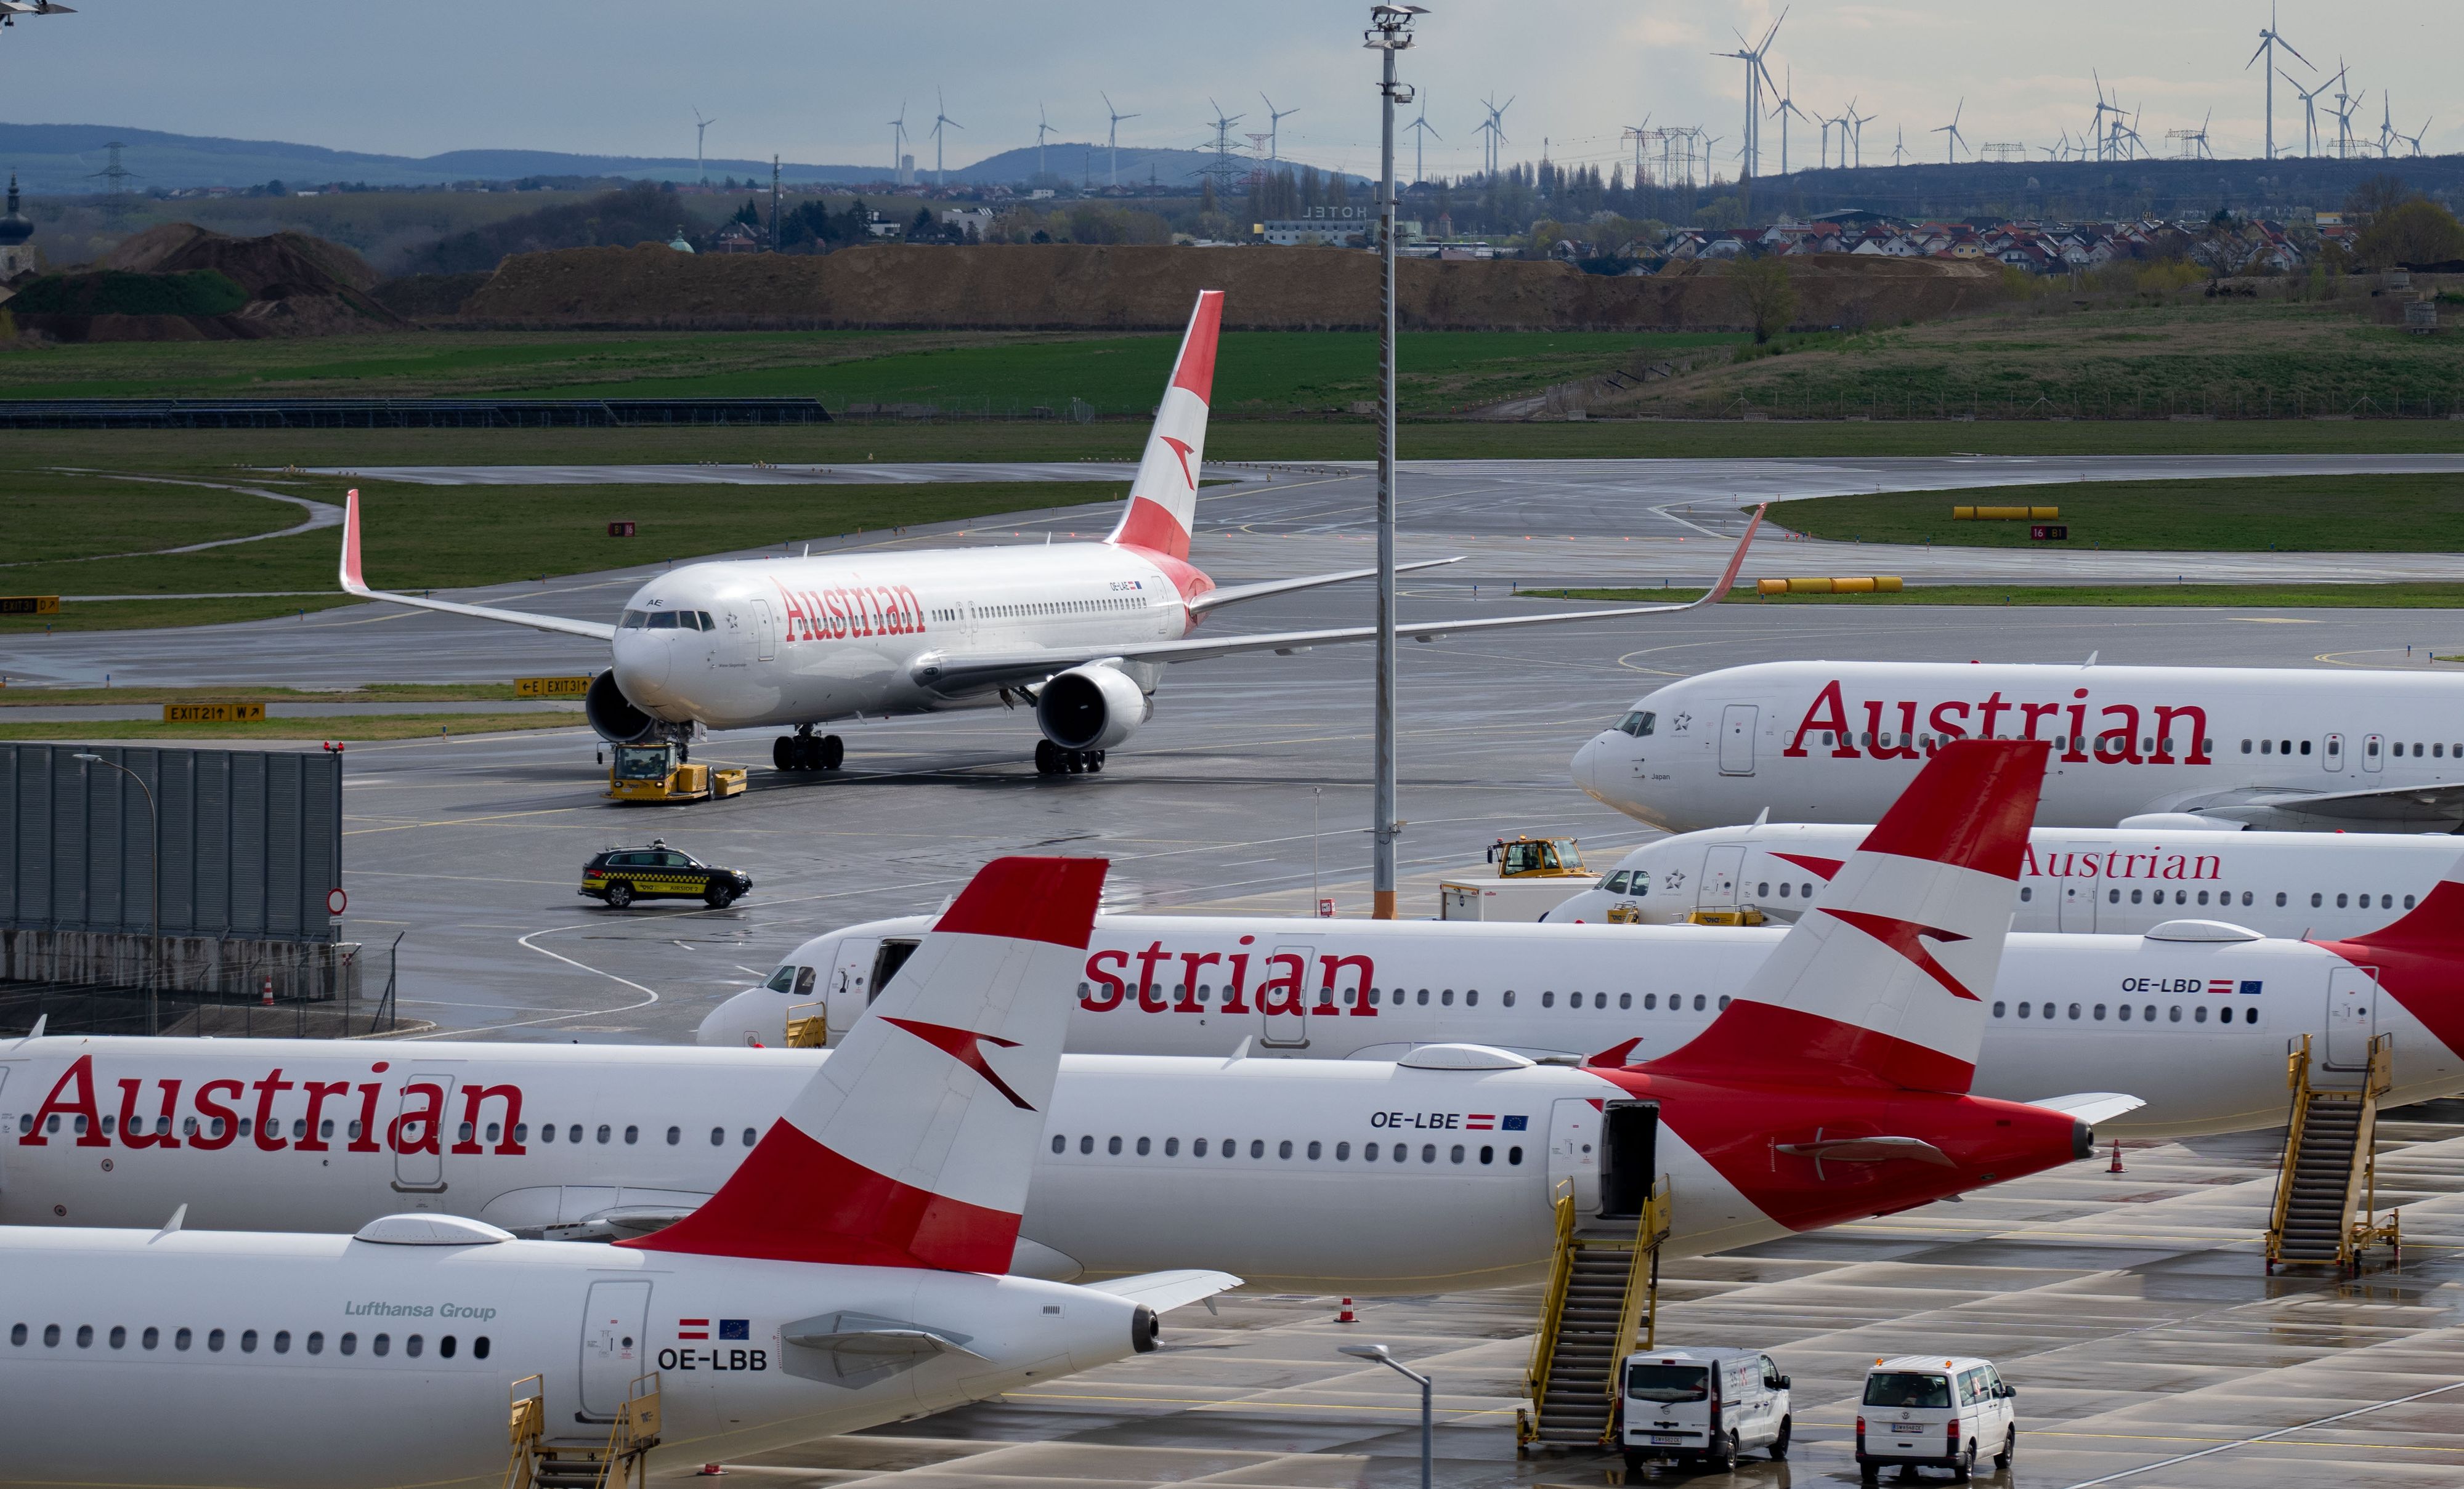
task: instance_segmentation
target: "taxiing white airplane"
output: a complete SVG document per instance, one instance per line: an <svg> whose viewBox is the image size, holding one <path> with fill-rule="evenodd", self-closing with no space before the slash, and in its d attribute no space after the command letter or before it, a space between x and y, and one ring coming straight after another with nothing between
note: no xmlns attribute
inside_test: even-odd
<svg viewBox="0 0 2464 1489"><path fill-rule="evenodd" d="M1295 1060L1395 1060L1430 1041L1470 1041L1546 1061L1571 1061L1614 1046L1639 1060L1677 1051L1702 1036L1783 941L1780 929L1682 925L1542 924L1100 915L1081 972L1069 1042L1072 1052L1199 1055L1248 1039L1258 1054ZM2111 1136L2160 1137L2264 1128L2283 1121L2286 1051L2307 1033L2321 1074L2365 1066L2373 1038L2389 1037L2396 1101L2464 1093L2464 876L2450 854L2449 870L2409 911L2380 911L2371 928L2335 939L2272 939L2233 922L2250 911L2190 903L2137 934L2013 932L1987 1015L1975 1089L2003 1100L2031 1101L2057 1092L2118 1087L2146 1096L2145 1107L2101 1125ZM931 916L862 924L818 937L788 955L765 986L736 995L704 1018L696 1037L704 1044L779 1044L791 1011L825 1004L829 1028L850 1027L871 994L892 981ZM1832 881L1808 869L1787 903L1826 908Z"/></svg>
<svg viewBox="0 0 2464 1489"><path fill-rule="evenodd" d="M2186 817L2168 828L2036 828L2024 857L2014 931L2145 933L2166 921L2191 915L2227 920L2271 937L2335 940L2365 936L2413 909L2458 864L2464 845L2450 834L2344 834L2238 831L2233 823ZM1753 911L1767 920L1792 920L1810 908L1818 889L1870 829L1859 824L1765 823L1665 836L1631 851L1595 887L1573 895L1541 917L1546 924L1668 924L1703 914Z"/></svg>
<svg viewBox="0 0 2464 1489"><path fill-rule="evenodd" d="M495 1485L506 1480L508 1388L539 1374L550 1440L604 1442L617 1414L655 1382L667 1445L710 1459L917 1415L1156 1347L1155 1309L1210 1296L1239 1279L1186 1271L1095 1289L1004 1276L1060 1057L1067 1005L1050 992L1081 956L1105 870L1097 860L1007 859L987 865L915 955L915 974L823 1067L802 1069L758 1119L767 1131L693 1214L651 1236L611 1244L549 1244L447 1213L367 1215L356 1235L237 1234L184 1229L182 1212L149 1229L0 1228L0 1482L207 1486ZM192 1197L190 1215L220 1209L209 1168L279 1142L291 1188L312 1191L378 1144L377 1117L345 1082L312 1089L308 1102L357 1114L347 1139L320 1113L285 1138L262 1098L246 1139L235 1128L242 1084L209 1080L193 1092L208 1118L142 1119L125 1082L114 1133L102 1130L109 1101L83 1073L79 1130L52 1143L49 1117L11 1144L10 1191L33 1174L12 1161L50 1146L105 1180ZM435 1147L442 1114L410 1106L385 1123L386 1164ZM163 1165L175 1153L195 1166L177 1178ZM233 1043L226 1061L255 1063Z"/></svg>
<svg viewBox="0 0 2464 1489"><path fill-rule="evenodd" d="M1374 568L1221 587L1189 562L1222 302L1221 291L1201 291L1118 524L1104 541L694 563L661 574L633 594L616 626L372 590L362 577L359 496L346 498L340 586L365 598L609 642L612 666L595 679L585 701L591 725L614 743L692 738L696 729L792 728L773 745L779 769L837 768L844 743L812 728L829 720L1029 703L1042 734L1035 760L1045 774L1097 770L1149 717L1165 665L1260 651L1286 653L1375 638L1374 625L1201 638L1193 635L1207 614L1236 602L1375 576ZM1733 580L1760 520L1759 511L1716 585L1695 602L1398 625L1397 636L1429 643L1453 634L1681 611L1717 602Z"/></svg>
<svg viewBox="0 0 2464 1489"><path fill-rule="evenodd" d="M1631 1223L1657 1182L1672 1194L1672 1255L1717 1250L1925 1202L2083 1155L2094 1124L2137 1103L2096 1091L2030 1106L1967 1096L2042 748L1981 743L1934 762L1935 790L1894 811L1837 875L1824 915L1803 921L1683 1049L1630 1068L1619 1051L1588 1067L1550 1065L1475 1043L1431 1044L1397 1062L1243 1060L1224 1038L1214 1059L1067 1056L1051 1095L1012 1265L1034 1275L1075 1277L1149 1272L1145 1258L1224 1267L1264 1285L1359 1292L1416 1292L1524 1281L1541 1276L1551 1251L1555 1193L1570 1189L1585 1220ZM907 1020L901 1002L940 936L934 934L837 1051L457 1043L358 1047L317 1041L48 1038L0 1047L10 1140L0 1219L60 1226L119 1223L180 1199L211 1224L345 1228L406 1202L539 1236L688 1233L742 1184L743 1141L810 1079ZM1080 952L1049 982L1049 1012L1067 1018ZM828 1190L765 1181L784 1207L825 1204ZM1008 1059L989 1041L953 1047L980 1072ZM976 1233L963 1208L928 1222ZM942 923L974 913L963 898Z"/></svg>
<svg viewBox="0 0 2464 1489"><path fill-rule="evenodd" d="M2392 670L2108 667L2085 665L1783 662L1727 668L1672 683L1648 695L1573 755L1573 783L1607 805L1674 832L1752 821L1869 821L1903 788L1925 757L1949 741L1969 737L2049 740L2056 753L2038 810L2040 826L2119 826L2143 814L2188 814L2226 824L2304 831L2464 830L2464 678Z"/></svg>

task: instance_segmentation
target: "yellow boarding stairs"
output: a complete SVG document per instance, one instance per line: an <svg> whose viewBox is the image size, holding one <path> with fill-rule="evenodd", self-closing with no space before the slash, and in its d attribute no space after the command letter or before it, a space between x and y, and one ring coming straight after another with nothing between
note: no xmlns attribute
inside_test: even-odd
<svg viewBox="0 0 2464 1489"><path fill-rule="evenodd" d="M2400 1212L2391 1211L2384 1220L2375 1219L2375 1128L2380 1099L2391 1085L2391 1035L2378 1035L2369 1041L2367 1062L2354 1084L2321 1085L2312 1082L2311 1036L2303 1035L2288 1059L2288 1085L2293 1093L2286 1145L2266 1237L2266 1266L2271 1275L2279 1265L2329 1265L2358 1275L2365 1248L2384 1243L2401 1260Z"/></svg>
<svg viewBox="0 0 2464 1489"><path fill-rule="evenodd" d="M655 1371L635 1378L628 1389L627 1397L605 1439L551 1439L546 1436L543 1376L528 1376L511 1386L509 1423L510 1455L502 1489L608 1489L627 1484L645 1489L648 1455L659 1444L661 1428L659 1375Z"/></svg>
<svg viewBox="0 0 2464 1489"><path fill-rule="evenodd" d="M1614 1444L1617 1432L1617 1372L1624 1355L1655 1343L1659 1248L1669 1233L1669 1192L1664 1175L1654 1187L1630 1236L1578 1231L1571 1184L1561 1185L1556 1204L1556 1241L1526 1389L1531 1406L1517 1412L1518 1449L1535 1446L1594 1447Z"/></svg>
<svg viewBox="0 0 2464 1489"><path fill-rule="evenodd" d="M827 1044L826 1002L815 1001L791 1006L787 1013L784 1028L785 1046L791 1048L824 1048Z"/></svg>

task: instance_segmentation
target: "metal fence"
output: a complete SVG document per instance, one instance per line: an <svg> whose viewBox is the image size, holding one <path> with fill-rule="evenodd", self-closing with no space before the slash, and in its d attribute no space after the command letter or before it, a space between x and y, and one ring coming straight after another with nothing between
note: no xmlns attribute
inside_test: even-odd
<svg viewBox="0 0 2464 1489"><path fill-rule="evenodd" d="M220 975L203 981L161 974L159 985L149 982L149 969L140 953L116 968L91 965L60 969L84 975L26 976L29 968L12 963L0 977L0 1038L23 1035L39 1025L52 1034L200 1036L230 1038L352 1038L399 1032L396 1006L399 934L379 967L363 966L363 948L349 943L312 948L319 954L301 960L291 944L225 943ZM363 996L363 983L381 972L385 978L372 996Z"/></svg>
<svg viewBox="0 0 2464 1489"><path fill-rule="evenodd" d="M341 884L341 763L330 754L0 743L0 929L153 935L165 938L194 937L330 942L339 937L327 899Z"/></svg>

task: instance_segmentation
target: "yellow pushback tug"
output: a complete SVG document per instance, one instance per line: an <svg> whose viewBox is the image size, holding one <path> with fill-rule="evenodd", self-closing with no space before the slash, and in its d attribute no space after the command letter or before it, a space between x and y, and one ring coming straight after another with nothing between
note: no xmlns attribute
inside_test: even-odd
<svg viewBox="0 0 2464 1489"><path fill-rule="evenodd" d="M745 792L748 773L740 767L715 767L688 761L684 747L671 742L659 744L628 744L612 746L606 799L623 802L679 803L727 798Z"/></svg>

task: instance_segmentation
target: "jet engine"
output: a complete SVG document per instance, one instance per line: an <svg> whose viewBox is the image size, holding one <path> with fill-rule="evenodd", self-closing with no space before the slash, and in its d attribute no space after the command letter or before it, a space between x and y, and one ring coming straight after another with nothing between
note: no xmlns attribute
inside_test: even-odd
<svg viewBox="0 0 2464 1489"><path fill-rule="evenodd" d="M1152 700L1133 680L1115 668L1094 663L1056 674L1041 687L1035 712L1041 733L1055 746L1066 751L1102 752L1125 742L1153 713Z"/></svg>
<svg viewBox="0 0 2464 1489"><path fill-rule="evenodd" d="M636 743L651 735L658 727L658 722L626 697L610 671L603 671L593 679L584 699L585 717L594 730L610 742L621 744Z"/></svg>

